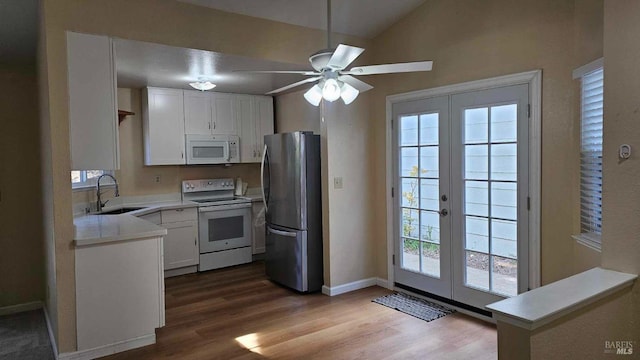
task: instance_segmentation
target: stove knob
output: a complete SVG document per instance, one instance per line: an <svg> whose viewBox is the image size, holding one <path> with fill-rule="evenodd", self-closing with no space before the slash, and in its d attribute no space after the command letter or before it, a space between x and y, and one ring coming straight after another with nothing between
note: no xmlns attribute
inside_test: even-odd
<svg viewBox="0 0 640 360"><path fill-rule="evenodd" d="M208 185L212 185L212 181L208 181L207 185L208 183Z"/></svg>

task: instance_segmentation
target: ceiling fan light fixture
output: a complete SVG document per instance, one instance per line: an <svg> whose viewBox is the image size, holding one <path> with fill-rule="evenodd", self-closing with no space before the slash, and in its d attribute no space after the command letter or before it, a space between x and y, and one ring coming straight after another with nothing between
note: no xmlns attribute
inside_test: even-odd
<svg viewBox="0 0 640 360"><path fill-rule="evenodd" d="M202 91L205 91L210 90L216 87L216 85L208 81L196 81L198 82L193 82L188 84L195 89Z"/></svg>
<svg viewBox="0 0 640 360"><path fill-rule="evenodd" d="M325 81L322 90L322 96L326 101L332 102L340 98L341 94L341 88L337 80L333 79L329 79Z"/></svg>
<svg viewBox="0 0 640 360"><path fill-rule="evenodd" d="M306 92L305 92L304 96L307 101L314 106L318 107L323 97L323 93L322 90L318 84L316 84Z"/></svg>
<svg viewBox="0 0 640 360"><path fill-rule="evenodd" d="M345 105L349 105L351 103L358 97L359 93L359 91L352 86L346 83L344 83L341 89L341 97Z"/></svg>

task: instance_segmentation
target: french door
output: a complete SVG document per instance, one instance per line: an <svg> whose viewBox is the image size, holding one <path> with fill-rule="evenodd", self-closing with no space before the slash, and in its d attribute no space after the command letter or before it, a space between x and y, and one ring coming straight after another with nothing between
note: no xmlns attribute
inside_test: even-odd
<svg viewBox="0 0 640 360"><path fill-rule="evenodd" d="M526 291L528 284L528 124L527 119L528 85L515 85L484 90L416 100L393 104L394 134L393 138L395 183L394 230L396 237L395 243L394 282L480 308L492 302Z"/></svg>

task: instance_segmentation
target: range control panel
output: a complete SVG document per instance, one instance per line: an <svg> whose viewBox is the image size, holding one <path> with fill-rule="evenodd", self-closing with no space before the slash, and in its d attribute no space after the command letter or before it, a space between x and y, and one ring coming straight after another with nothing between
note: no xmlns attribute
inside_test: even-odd
<svg viewBox="0 0 640 360"><path fill-rule="evenodd" d="M182 182L182 192L185 193L198 192L221 191L233 191L235 187L235 183L233 179L227 178L229 179L213 179L191 180L186 180Z"/></svg>

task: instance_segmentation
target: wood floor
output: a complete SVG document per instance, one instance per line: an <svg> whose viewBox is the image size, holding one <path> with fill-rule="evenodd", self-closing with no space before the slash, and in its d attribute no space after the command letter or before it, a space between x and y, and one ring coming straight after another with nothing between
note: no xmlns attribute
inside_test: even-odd
<svg viewBox="0 0 640 360"><path fill-rule="evenodd" d="M276 285L266 279L262 261L248 265L166 279L166 327L157 330L157 344L110 356L104 359L368 359L497 359L497 338L495 326L456 312L432 322L426 322L370 301L391 291L378 287L372 287L333 297L320 294L302 295Z"/></svg>

